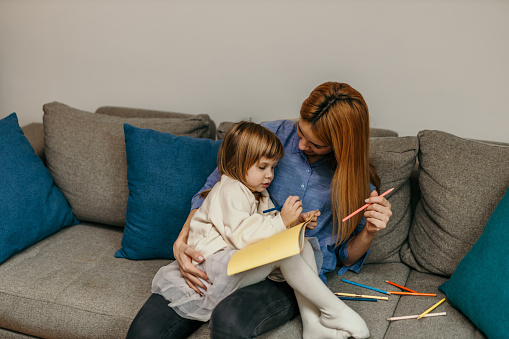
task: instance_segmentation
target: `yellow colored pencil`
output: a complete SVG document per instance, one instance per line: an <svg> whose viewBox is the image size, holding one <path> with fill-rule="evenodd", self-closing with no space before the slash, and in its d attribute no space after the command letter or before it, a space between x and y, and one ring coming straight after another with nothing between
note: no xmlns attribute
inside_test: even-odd
<svg viewBox="0 0 509 339"><path fill-rule="evenodd" d="M447 299L445 298L444 298L438 302L421 314L416 318L419 319L420 319L437 307L441 304Z"/></svg>
<svg viewBox="0 0 509 339"><path fill-rule="evenodd" d="M354 297L361 298L369 298L381 300L388 300L388 297L383 297L367 295L353 294L349 293L335 292L334 294L338 296Z"/></svg>

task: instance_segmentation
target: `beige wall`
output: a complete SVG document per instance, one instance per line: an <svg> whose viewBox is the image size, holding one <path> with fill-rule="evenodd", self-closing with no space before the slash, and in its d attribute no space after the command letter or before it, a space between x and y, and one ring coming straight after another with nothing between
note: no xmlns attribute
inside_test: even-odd
<svg viewBox="0 0 509 339"><path fill-rule="evenodd" d="M57 100L83 110L93 110L102 105L117 105L195 113L208 113L216 122L249 118L260 121L297 116L301 102L317 84L330 80L347 82L362 92L369 105L374 127L395 129L402 135L415 135L420 129L440 129L460 136L509 142L509 0L421 0L363 1L285 0L261 1L81 0L0 0L0 118L17 111L21 125L34 121L41 121L43 103Z"/></svg>

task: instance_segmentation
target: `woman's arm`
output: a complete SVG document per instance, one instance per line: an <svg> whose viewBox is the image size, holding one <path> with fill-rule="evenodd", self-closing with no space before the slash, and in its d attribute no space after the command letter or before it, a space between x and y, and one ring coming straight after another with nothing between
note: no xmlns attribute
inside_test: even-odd
<svg viewBox="0 0 509 339"><path fill-rule="evenodd" d="M197 287L207 289L206 287L198 278L208 281L208 277L204 272L193 265L192 261L201 262L205 259L198 251L194 250L191 246L187 245L187 241L189 233L191 219L197 210L193 209L190 213L180 233L173 246L173 251L176 261L178 262L181 273L189 286L191 288L198 293L202 294Z"/></svg>
<svg viewBox="0 0 509 339"><path fill-rule="evenodd" d="M205 184L199 192L192 198L191 207L192 209L186 221L183 226L181 231L173 246L173 250L174 256L179 266L181 272L189 287L201 294L197 287L204 288L206 291L206 287L198 278L208 281L207 275L202 271L193 265L192 260L200 263L204 260L203 256L197 251L187 244L190 226L190 222L197 209L200 207L204 199L199 196L201 192L214 186L219 181L220 177L217 167L209 176Z"/></svg>
<svg viewBox="0 0 509 339"><path fill-rule="evenodd" d="M391 208L391 204L383 197L378 196L376 190L371 193L370 197L365 202L372 204L366 208L364 215L366 219L366 224L360 233L350 239L347 245L348 258L342 261L343 266L351 266L361 258L368 250L374 238L379 231L385 228L392 214Z"/></svg>

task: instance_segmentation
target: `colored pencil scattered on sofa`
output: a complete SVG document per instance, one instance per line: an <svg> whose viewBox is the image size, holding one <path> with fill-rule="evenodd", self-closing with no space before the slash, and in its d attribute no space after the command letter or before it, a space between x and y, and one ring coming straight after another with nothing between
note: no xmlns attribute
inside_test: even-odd
<svg viewBox="0 0 509 339"><path fill-rule="evenodd" d="M414 292L408 292L392 291L388 291L388 294L397 295L404 295L421 296L431 296L435 297L437 295L433 293L421 293L417 292L413 293Z"/></svg>
<svg viewBox="0 0 509 339"><path fill-rule="evenodd" d="M369 289L380 293L387 294L388 294L387 291L386 291L372 287L358 283L344 279L342 279L342 281L347 283L355 285L361 287Z"/></svg>
<svg viewBox="0 0 509 339"><path fill-rule="evenodd" d="M374 298L369 298L351 297L343 297L339 296L337 297L341 300L347 300L362 301L366 301L377 302L378 300Z"/></svg>
<svg viewBox="0 0 509 339"><path fill-rule="evenodd" d="M386 282L401 289L405 290L409 292L417 293L417 291L413 290L408 288L395 283L390 281L386 280Z"/></svg>
<svg viewBox="0 0 509 339"><path fill-rule="evenodd" d="M387 318L388 321L393 321L411 319L416 319L420 316L418 315L409 315L407 316L400 316ZM445 316L447 312L440 312L438 313L429 313L425 315L422 316L424 317L444 316Z"/></svg>
<svg viewBox="0 0 509 339"><path fill-rule="evenodd" d="M355 294L349 293L335 292L334 294L338 296L344 297L348 297L367 298L371 298L380 300L384 300L388 301L389 298L387 297L373 296L369 295Z"/></svg>
<svg viewBox="0 0 509 339"><path fill-rule="evenodd" d="M446 300L446 298L444 298L438 302L425 311L416 318L419 319L423 318L423 317L434 309L436 308Z"/></svg>

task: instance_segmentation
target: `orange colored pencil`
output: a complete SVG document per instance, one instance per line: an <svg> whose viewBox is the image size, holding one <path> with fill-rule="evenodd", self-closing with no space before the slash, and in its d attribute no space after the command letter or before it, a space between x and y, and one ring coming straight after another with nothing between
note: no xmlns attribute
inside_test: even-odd
<svg viewBox="0 0 509 339"><path fill-rule="evenodd" d="M415 293L419 293L416 291L408 288L395 283L390 281L386 280L386 282L401 289L405 290L409 292Z"/></svg>
<svg viewBox="0 0 509 339"><path fill-rule="evenodd" d="M430 293L409 292L391 291L387 291L388 294L398 295L402 295L419 296L436 296L436 294Z"/></svg>
<svg viewBox="0 0 509 339"><path fill-rule="evenodd" d="M370 205L372 204L368 203L367 203L346 217L342 219L342 222L344 222L353 216L369 206ZM379 196L383 197L388 194L394 190L394 188L392 188L382 194Z"/></svg>

